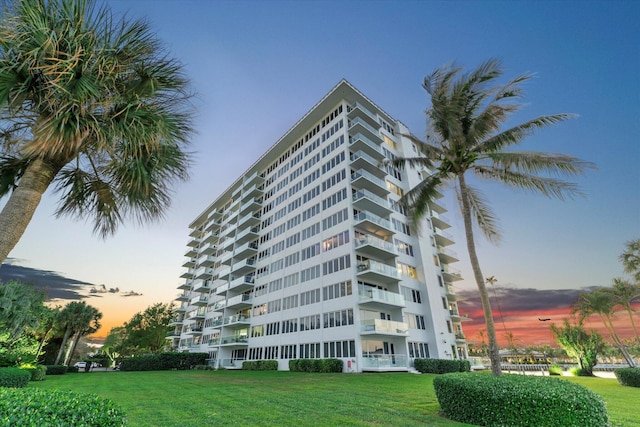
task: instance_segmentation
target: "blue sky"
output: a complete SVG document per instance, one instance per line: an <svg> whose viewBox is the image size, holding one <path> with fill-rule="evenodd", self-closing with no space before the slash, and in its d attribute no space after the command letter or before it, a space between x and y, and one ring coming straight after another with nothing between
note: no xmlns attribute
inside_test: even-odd
<svg viewBox="0 0 640 427"><path fill-rule="evenodd" d="M625 241L640 236L640 48L640 1L248 1L108 0L115 13L146 18L174 56L181 60L198 96L193 100L198 113L191 149L196 153L190 181L177 187L174 202L164 221L146 227L129 224L104 242L91 234L91 224L53 217L57 199L48 193L24 236L10 256L29 268L53 271L72 279L143 293L140 297L112 312L105 311L105 323L120 322L151 303L172 300L178 292L190 222L343 77L390 114L407 125L415 135L424 135L424 113L430 101L421 86L424 75L451 61L470 69L492 56L502 58L507 77L533 71L537 77L526 84L525 106L513 119L513 124L544 114L570 112L580 116L528 138L522 149L567 153L596 163L599 169L577 179L586 197L562 203L480 182L500 221L504 239L498 248L478 238L479 257L486 276L496 275L499 285L515 288L571 289L608 284L623 272L617 259ZM450 193L445 200L460 261L457 266L468 279L456 285L473 289L462 232L462 222Z"/></svg>

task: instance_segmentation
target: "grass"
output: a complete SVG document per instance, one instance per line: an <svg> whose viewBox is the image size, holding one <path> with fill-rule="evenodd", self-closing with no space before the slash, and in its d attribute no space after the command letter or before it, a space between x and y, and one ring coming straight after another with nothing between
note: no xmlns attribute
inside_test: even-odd
<svg viewBox="0 0 640 427"><path fill-rule="evenodd" d="M78 391L96 394L110 399L122 407L127 414L130 426L191 426L202 425L301 426L325 426L329 425L352 426L431 426L458 427L467 425L444 419L438 415L439 408L432 385L434 375L418 375L403 373L373 374L309 374L285 372L213 371L158 371L154 372L101 372L47 376L45 382L31 382L29 387ZM640 388L622 387L613 379L579 377L566 379L581 384L601 395L606 401L612 426L640 426L640 413L630 403L640 401Z"/></svg>

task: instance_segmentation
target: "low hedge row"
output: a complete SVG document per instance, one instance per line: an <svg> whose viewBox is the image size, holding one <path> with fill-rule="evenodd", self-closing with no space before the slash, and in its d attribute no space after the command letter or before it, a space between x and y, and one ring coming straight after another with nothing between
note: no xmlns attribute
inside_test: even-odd
<svg viewBox="0 0 640 427"><path fill-rule="evenodd" d="M619 368L614 370L614 373L619 383L624 386L636 387L640 387L640 368L636 367L631 367L627 368Z"/></svg>
<svg viewBox="0 0 640 427"><path fill-rule="evenodd" d="M418 358L414 360L414 368L422 373L440 374L458 372L469 372L471 368L470 362L466 360L431 359L429 358L424 359Z"/></svg>
<svg viewBox="0 0 640 427"><path fill-rule="evenodd" d="M556 378L504 374L498 377L485 373L453 373L435 377L433 383L442 414L453 420L471 424L488 426L537 427L574 426L587 427L601 427L609 425L605 403L600 396L580 385Z"/></svg>
<svg viewBox="0 0 640 427"><path fill-rule="evenodd" d="M27 385L31 379L31 373L27 370L14 367L6 367L4 368L0 368L0 387L22 388L27 386Z"/></svg>
<svg viewBox="0 0 640 427"><path fill-rule="evenodd" d="M19 368L30 372L31 377L29 381L43 381L46 373L47 371L47 367L43 365L37 365L35 366L23 367Z"/></svg>
<svg viewBox="0 0 640 427"><path fill-rule="evenodd" d="M46 375L62 375L67 373L68 367L64 365L46 365Z"/></svg>
<svg viewBox="0 0 640 427"><path fill-rule="evenodd" d="M289 361L289 370L292 372L304 372L327 373L338 373L343 371L343 360L332 358L327 358L325 359L294 359Z"/></svg>
<svg viewBox="0 0 640 427"><path fill-rule="evenodd" d="M91 395L78 393L30 388L24 389L0 389L0 425L5 426L74 426L113 427L126 425L124 412L111 401Z"/></svg>
<svg viewBox="0 0 640 427"><path fill-rule="evenodd" d="M192 369L198 365L203 365L208 357L208 353L186 353L171 352L167 353L160 353L129 358L121 360L120 371L140 371L163 370L185 370Z"/></svg>
<svg viewBox="0 0 640 427"><path fill-rule="evenodd" d="M242 365L243 370L263 371L272 370L278 370L278 362L275 360L257 360L255 361L244 361Z"/></svg>

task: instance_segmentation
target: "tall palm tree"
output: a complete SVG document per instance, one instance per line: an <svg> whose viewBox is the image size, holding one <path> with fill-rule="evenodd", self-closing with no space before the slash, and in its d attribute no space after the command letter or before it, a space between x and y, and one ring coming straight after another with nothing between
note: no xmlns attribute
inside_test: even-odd
<svg viewBox="0 0 640 427"><path fill-rule="evenodd" d="M95 332L100 326L99 321L103 315L97 309L87 304L83 301L72 301L65 306L60 312L57 321L59 331L65 330L60 348L54 364L64 363L65 365L69 361L79 338L84 335ZM67 349L66 355L63 360L65 349ZM69 339L71 339L71 343L67 346Z"/></svg>
<svg viewBox="0 0 640 427"><path fill-rule="evenodd" d="M592 291L580 293L577 300L574 304L572 310L572 314L578 314L581 322L593 315L598 315L615 346L621 353L630 366L635 366L635 362L616 332L613 322L613 318L616 304L612 292L606 288L599 288Z"/></svg>
<svg viewBox="0 0 640 427"><path fill-rule="evenodd" d="M497 84L504 72L499 59L490 59L471 72L463 74L460 67L448 66L437 69L425 78L423 87L431 97L431 106L427 111L427 127L426 142L407 134L419 149L421 156L393 159L392 164L397 167L408 166L433 172L402 198L401 202L410 210L416 223L429 212L428 202L435 198L442 187L448 183L455 186L463 218L468 252L483 308L489 344L489 354L493 375L501 375L500 362L492 312L488 294L475 247L474 222L491 242L499 240L496 218L489 205L480 192L468 183L470 175L499 182L510 186L562 199L579 194L576 185L559 178L564 175L577 175L593 165L568 155L506 150L522 141L536 130L571 118L569 114L542 116L504 130L500 128L522 105L513 102L522 96L521 84L533 77L527 74L519 76L505 84Z"/></svg>
<svg viewBox="0 0 640 427"><path fill-rule="evenodd" d="M636 282L640 285L640 239L634 239L626 242L624 251L619 258L623 265L625 272L631 275Z"/></svg>
<svg viewBox="0 0 640 427"><path fill-rule="evenodd" d="M99 322L103 315L96 308L89 305L85 305L80 314L74 323L74 332L72 338L72 342L69 346L64 364L68 365L73 358L75 352L80 339L84 336L96 332L101 326Z"/></svg>
<svg viewBox="0 0 640 427"><path fill-rule="evenodd" d="M191 94L180 63L169 57L147 24L141 20L114 19L109 8L96 6L94 0L13 0L0 14L0 197L11 194L0 214L0 263L5 260L24 232L45 191L51 186L60 194L60 203L55 215L68 215L78 218L93 217L95 232L104 237L115 232L117 226L129 217L144 222L160 218L170 202L171 187L177 181L186 179L189 157L184 150L192 130Z"/></svg>
<svg viewBox="0 0 640 427"><path fill-rule="evenodd" d="M621 278L614 278L612 288L608 289L612 296L614 303L621 306L627 311L634 333L636 341L640 344L640 338L635 323L633 314L635 310L632 305L636 302L640 300L640 284L633 284L629 281Z"/></svg>

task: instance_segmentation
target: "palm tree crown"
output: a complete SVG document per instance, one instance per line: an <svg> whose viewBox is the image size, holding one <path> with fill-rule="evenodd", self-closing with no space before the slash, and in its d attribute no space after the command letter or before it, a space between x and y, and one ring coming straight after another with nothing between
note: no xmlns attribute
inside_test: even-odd
<svg viewBox="0 0 640 427"><path fill-rule="evenodd" d="M488 295L475 250L473 227L474 222L490 241L497 241L500 237L495 216L481 192L467 183L469 174L500 182L509 186L563 199L580 194L575 184L561 180L562 176L579 174L592 164L567 155L507 150L522 141L536 130L571 118L571 114L559 114L539 117L501 131L502 126L521 106L516 100L523 95L521 84L533 77L527 73L502 84L497 83L504 73L499 60L490 59L471 72L463 74L461 67L447 66L437 69L425 78L423 87L431 97L431 106L427 111L427 132L425 142L408 134L420 152L420 156L394 159L391 163L397 167L407 166L431 172L415 187L404 195L401 201L412 214L415 223L429 213L429 201L437 197L443 186L451 183L455 186L464 221L467 247L484 310L493 374L500 375L498 348Z"/></svg>
<svg viewBox="0 0 640 427"><path fill-rule="evenodd" d="M62 200L55 214L94 218L94 231L104 237L114 232L127 216L143 222L161 217L169 203L172 183L187 178L189 159L184 149L192 131L189 85L178 62L168 56L145 21L115 20L108 8L96 6L93 0L21 0L12 4L4 11L0 26L0 196L11 195L0 216L0 262L4 260L24 231L45 190L53 183Z"/></svg>

